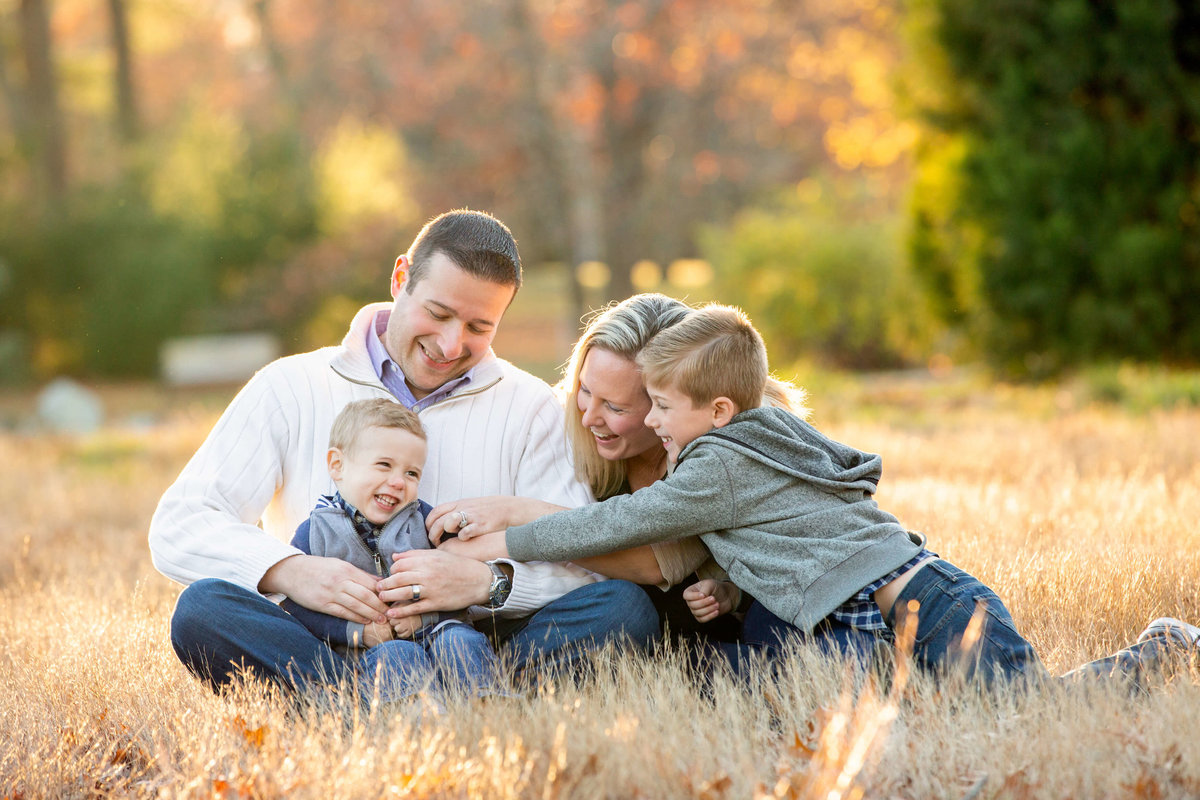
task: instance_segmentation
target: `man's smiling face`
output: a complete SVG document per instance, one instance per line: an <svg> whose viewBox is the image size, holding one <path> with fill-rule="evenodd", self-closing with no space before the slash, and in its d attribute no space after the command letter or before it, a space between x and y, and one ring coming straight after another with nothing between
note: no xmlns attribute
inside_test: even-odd
<svg viewBox="0 0 1200 800"><path fill-rule="evenodd" d="M384 343L389 355L401 370L416 399L425 397L447 382L460 377L477 364L488 352L502 316L515 294L515 288L476 277L464 271L442 253L434 252L416 285L410 285L407 259L401 259L392 276L393 308L384 338Z"/></svg>

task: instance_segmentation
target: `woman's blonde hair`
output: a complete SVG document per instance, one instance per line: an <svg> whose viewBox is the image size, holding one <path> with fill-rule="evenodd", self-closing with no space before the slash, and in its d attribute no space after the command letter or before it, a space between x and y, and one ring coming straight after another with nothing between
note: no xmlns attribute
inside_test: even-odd
<svg viewBox="0 0 1200 800"><path fill-rule="evenodd" d="M636 356L655 335L683 319L692 309L681 301L656 293L647 293L634 296L600 310L591 317L583 333L576 343L558 387L565 405L565 433L572 452L577 477L586 482L598 500L619 493L627 477L625 461L609 461L600 456L594 437L582 424L582 413L578 407L577 398L580 386L580 372L588 352L593 348L600 348L635 363Z"/></svg>

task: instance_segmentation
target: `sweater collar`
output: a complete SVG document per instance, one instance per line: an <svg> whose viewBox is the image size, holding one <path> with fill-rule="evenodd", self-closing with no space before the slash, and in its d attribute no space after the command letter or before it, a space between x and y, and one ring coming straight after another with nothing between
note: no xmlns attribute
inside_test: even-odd
<svg viewBox="0 0 1200 800"><path fill-rule="evenodd" d="M331 368L349 381L378 388L387 391L376 371L367 347L367 332L374 334L373 326L378 312L392 310L391 304L381 302L368 305L359 310L352 321L349 329L330 361ZM458 384L450 390L450 397L483 391L503 378L501 362L490 347L487 354L472 370L472 380L468 383Z"/></svg>

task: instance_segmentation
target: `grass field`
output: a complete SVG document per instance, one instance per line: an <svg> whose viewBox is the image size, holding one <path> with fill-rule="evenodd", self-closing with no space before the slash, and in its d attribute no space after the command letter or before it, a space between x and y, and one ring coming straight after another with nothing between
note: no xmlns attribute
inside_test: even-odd
<svg viewBox="0 0 1200 800"><path fill-rule="evenodd" d="M227 394L164 396L145 387L112 387L105 395L115 420L139 419L75 440L0 432L0 509L0 797L420 797L640 797L1163 798L1200 796L1200 673L1190 664L1138 697L1113 687L991 694L913 677L899 696L880 695L844 667L799 649L778 676L741 685L719 675L705 692L671 659L620 658L584 686L555 686L515 701L488 704L456 699L440 717L417 705L387 714L377 707L360 712L340 694L299 710L261 687L216 697L189 677L169 649L166 622L179 588L154 572L145 543L146 525L159 495L204 435ZM1068 389L1015 389L960 375L942 382L905 378L813 379L815 421L837 438L885 456L880 503L929 536L933 549L996 587L1051 670L1059 673L1129 642L1152 617L1171 615L1200 621L1200 410L1134 412L1090 404ZM8 396L1 405L16 416L23 401Z"/></svg>

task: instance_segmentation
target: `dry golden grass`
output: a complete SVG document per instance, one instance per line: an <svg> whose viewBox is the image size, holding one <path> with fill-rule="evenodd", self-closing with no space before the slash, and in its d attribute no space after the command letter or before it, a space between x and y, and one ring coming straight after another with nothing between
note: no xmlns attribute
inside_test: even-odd
<svg viewBox="0 0 1200 800"><path fill-rule="evenodd" d="M677 657L601 659L597 678L578 687L558 685L522 699L484 704L456 698L440 717L417 704L388 714L334 694L300 709L260 686L216 697L187 675L168 646L167 619L179 588L153 571L145 543L145 527L158 496L202 437L212 415L188 413L141 431L110 430L78 441L0 433L0 509L0 797L702 797L881 797L934 798L1189 797L1200 793L1200 674L1187 666L1147 695L1131 696L1114 686L989 693L913 677L898 695L807 651L798 652L776 677L743 685L718 674L707 688L685 674ZM1061 407L1051 394L1014 395L984 387L949 398L915 391L859 395L845 405L816 402L818 419L834 437L885 455L881 505L930 535L932 548L997 588L1050 669L1058 673L1129 642L1149 619L1166 614L1200 621L1200 459L1200 411L1131 416L1111 409Z"/></svg>

